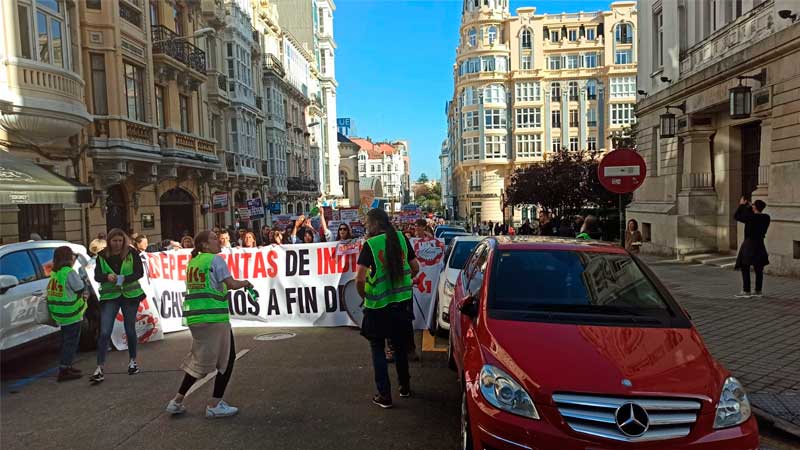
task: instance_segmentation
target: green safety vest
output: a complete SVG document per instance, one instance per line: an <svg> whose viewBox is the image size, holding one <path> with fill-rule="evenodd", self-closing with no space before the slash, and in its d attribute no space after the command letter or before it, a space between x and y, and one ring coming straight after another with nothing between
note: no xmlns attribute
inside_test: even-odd
<svg viewBox="0 0 800 450"><path fill-rule="evenodd" d="M408 251L404 235L398 231L397 235L402 247L403 275L400 280L391 280L388 273L385 269L382 261L386 246L386 235L382 234L371 238L367 240L372 253L375 266L374 274L368 273L366 278L364 307L368 309L378 309L383 308L389 304L410 300L412 296L412 286L411 269L407 259Z"/></svg>
<svg viewBox="0 0 800 450"><path fill-rule="evenodd" d="M100 282L100 301L114 299L122 297L129 299L140 298L145 295L137 279L133 281L124 281L120 287L115 283L107 281ZM133 255L129 253L121 265L120 275L127 277L133 274ZM98 255L97 259L101 269L106 276L114 273L103 256Z"/></svg>
<svg viewBox="0 0 800 450"><path fill-rule="evenodd" d="M186 279L187 290L183 305L183 319L184 325L191 325L207 323L229 322L229 311L226 296L228 290L223 282L223 290L219 291L213 288L211 276L211 267L215 254L211 253L200 253L189 261L187 268Z"/></svg>
<svg viewBox="0 0 800 450"><path fill-rule="evenodd" d="M74 270L70 267L66 266L55 272L51 273L50 280L47 287L47 303L50 314L55 322L62 326L80 322L87 307L86 302L83 297L67 289L67 281L69 274Z"/></svg>

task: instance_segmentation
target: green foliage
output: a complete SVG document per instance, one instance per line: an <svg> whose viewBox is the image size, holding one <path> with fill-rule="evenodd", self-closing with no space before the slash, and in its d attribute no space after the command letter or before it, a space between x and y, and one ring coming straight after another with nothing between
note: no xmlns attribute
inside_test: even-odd
<svg viewBox="0 0 800 450"><path fill-rule="evenodd" d="M422 173L419 177L417 181L419 183L427 183L429 180L428 176L424 173Z"/></svg>

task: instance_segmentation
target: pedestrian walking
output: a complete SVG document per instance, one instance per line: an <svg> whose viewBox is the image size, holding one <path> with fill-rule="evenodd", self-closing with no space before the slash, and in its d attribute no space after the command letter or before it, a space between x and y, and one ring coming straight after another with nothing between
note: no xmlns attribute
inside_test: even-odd
<svg viewBox="0 0 800 450"><path fill-rule="evenodd" d="M138 250L132 247L127 235L121 229L112 229L108 234L108 246L98 254L97 263L95 267L95 279L100 285L100 331L97 350L97 367L90 379L94 384L104 381L104 366L115 319L121 308L122 312L129 356L128 374L133 375L141 372L137 362L137 337L135 325L139 302L146 297L138 280L145 274Z"/></svg>
<svg viewBox="0 0 800 450"><path fill-rule="evenodd" d="M388 338L393 343L395 362L398 376L400 397L407 397L411 395L408 359L408 349L409 333L413 332L412 279L420 270L413 248L405 237L393 227L386 212L381 209L371 209L367 215L366 226L369 237L363 246L358 261L356 284L359 293L364 299L364 316L360 333L370 342L376 388L378 392L373 398L373 403L383 408L391 408L393 404L384 344Z"/></svg>
<svg viewBox="0 0 800 450"><path fill-rule="evenodd" d="M486 235L492 235L494 229L494 225L493 221L489 221L488 223L488 227Z"/></svg>
<svg viewBox="0 0 800 450"><path fill-rule="evenodd" d="M742 197L734 216L735 220L745 224L745 238L740 247L735 264L735 269L741 270L743 283L742 291L736 297L740 298L763 297L763 268L770 263L764 240L772 218L763 212L767 205L763 200L757 200L751 204L748 200ZM751 295L750 267L753 267L755 274L755 292Z"/></svg>
<svg viewBox="0 0 800 450"><path fill-rule="evenodd" d="M642 244L642 234L638 228L638 222L634 219L630 219L627 223L625 237L625 249L634 254L639 254L640 248Z"/></svg>
<svg viewBox="0 0 800 450"><path fill-rule="evenodd" d="M186 281L186 295L183 305L184 325L188 325L192 338L191 350L184 359L181 368L185 371L185 375L176 395L167 405L166 411L173 415L185 413L186 409L183 403L185 396L196 381L217 370L212 396L206 405L206 418L228 417L237 414L238 408L229 405L222 399L232 374L236 357L234 338L230 324L228 302L226 298L227 291L245 288L252 289L253 285L248 281L234 280L224 259L218 255L220 248L218 238L212 231L202 231L195 238L195 247L192 252L192 258L187 266Z"/></svg>
<svg viewBox="0 0 800 450"><path fill-rule="evenodd" d="M47 306L52 319L60 326L62 339L58 375L56 381L60 382L82 378L82 372L72 367L73 362L79 346L82 320L88 305L83 296L85 285L78 273L73 268L76 256L69 246L61 246L56 249L53 256L53 264L47 289Z"/></svg>

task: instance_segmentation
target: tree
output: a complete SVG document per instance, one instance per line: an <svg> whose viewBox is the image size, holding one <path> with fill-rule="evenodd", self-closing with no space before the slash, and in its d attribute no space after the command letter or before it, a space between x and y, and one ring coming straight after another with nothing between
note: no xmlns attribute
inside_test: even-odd
<svg viewBox="0 0 800 450"><path fill-rule="evenodd" d="M423 174L422 172L417 181L419 183L427 183L429 180L428 176L424 173Z"/></svg>

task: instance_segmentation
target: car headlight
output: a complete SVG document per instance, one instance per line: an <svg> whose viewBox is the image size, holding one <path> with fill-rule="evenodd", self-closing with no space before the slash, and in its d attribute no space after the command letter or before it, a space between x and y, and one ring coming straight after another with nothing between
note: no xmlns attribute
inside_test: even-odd
<svg viewBox="0 0 800 450"><path fill-rule="evenodd" d="M513 414L538 420L540 418L531 398L521 385L509 375L496 367L489 365L484 365L480 374L480 389L483 396L490 404L499 409Z"/></svg>
<svg viewBox="0 0 800 450"><path fill-rule="evenodd" d="M454 287L456 286L448 281L450 280L445 280L444 289L444 293L448 296L452 296L454 292Z"/></svg>
<svg viewBox="0 0 800 450"><path fill-rule="evenodd" d="M751 406L745 390L739 381L733 377L728 377L723 386L719 402L716 408L716 415L714 423L714 428L724 428L734 426L742 423L749 419L751 415Z"/></svg>

